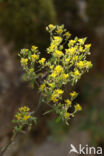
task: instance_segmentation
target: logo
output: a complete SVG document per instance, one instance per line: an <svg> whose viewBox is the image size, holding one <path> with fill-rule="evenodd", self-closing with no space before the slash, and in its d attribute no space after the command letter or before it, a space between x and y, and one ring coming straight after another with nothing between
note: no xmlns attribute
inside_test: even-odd
<svg viewBox="0 0 104 156"><path fill-rule="evenodd" d="M87 146L89 145L85 145L84 147L80 144L79 143L78 149L72 144L70 144L69 154L73 153L80 154L99 154L97 155L102 154L102 150L103 152L102 147L96 147L98 148L92 147Z"/></svg>

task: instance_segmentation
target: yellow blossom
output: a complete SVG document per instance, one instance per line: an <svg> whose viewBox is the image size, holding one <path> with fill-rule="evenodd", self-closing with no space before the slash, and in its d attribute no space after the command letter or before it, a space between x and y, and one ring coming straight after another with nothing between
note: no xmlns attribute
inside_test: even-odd
<svg viewBox="0 0 104 156"><path fill-rule="evenodd" d="M67 36L65 37L68 38L72 35L68 32L67 32L63 35Z"/></svg>
<svg viewBox="0 0 104 156"><path fill-rule="evenodd" d="M33 62L37 60L39 57L37 54L32 54L34 55L30 55L32 56L32 60Z"/></svg>
<svg viewBox="0 0 104 156"><path fill-rule="evenodd" d="M31 50L34 52L37 52L35 51L39 48L36 46L32 46Z"/></svg>
<svg viewBox="0 0 104 156"><path fill-rule="evenodd" d="M83 61L79 61L76 65L78 66L76 67L83 68L85 67L85 63Z"/></svg>
<svg viewBox="0 0 104 156"><path fill-rule="evenodd" d="M92 67L92 65L91 61L86 61L85 63L85 67L88 68Z"/></svg>
<svg viewBox="0 0 104 156"><path fill-rule="evenodd" d="M56 50L53 55L56 57L60 57L63 56L63 52L59 50Z"/></svg>
<svg viewBox="0 0 104 156"><path fill-rule="evenodd" d="M87 49L89 49L91 46L91 44L86 44L85 47Z"/></svg>
<svg viewBox="0 0 104 156"><path fill-rule="evenodd" d="M34 68L32 68L28 70L30 71L28 72L33 73L34 72Z"/></svg>
<svg viewBox="0 0 104 156"><path fill-rule="evenodd" d="M75 107L75 112L80 111L82 110L82 106L81 108L80 104L76 104Z"/></svg>
<svg viewBox="0 0 104 156"><path fill-rule="evenodd" d="M70 40L68 44L69 47L74 45L76 42L75 40Z"/></svg>
<svg viewBox="0 0 104 156"><path fill-rule="evenodd" d="M60 96L63 94L63 90L59 89L55 89L51 97L51 99L53 102L57 102L59 98L60 100Z"/></svg>
<svg viewBox="0 0 104 156"><path fill-rule="evenodd" d="M70 113L66 112L65 113L64 115L65 119L66 119L70 117Z"/></svg>
<svg viewBox="0 0 104 156"><path fill-rule="evenodd" d="M77 61L78 60L78 56L76 55L72 57L73 62L74 61Z"/></svg>
<svg viewBox="0 0 104 156"><path fill-rule="evenodd" d="M46 59L45 58L41 58L39 61L39 63L43 65Z"/></svg>
<svg viewBox="0 0 104 156"><path fill-rule="evenodd" d="M24 115L23 117L23 121L24 119L25 121L29 119L30 118L32 117L29 115Z"/></svg>
<svg viewBox="0 0 104 156"><path fill-rule="evenodd" d="M59 36L54 36L50 46L48 49L48 53L54 52L62 41L62 38Z"/></svg>
<svg viewBox="0 0 104 156"><path fill-rule="evenodd" d="M66 53L70 55L74 55L76 51L76 47L71 47L73 48L66 49Z"/></svg>
<svg viewBox="0 0 104 156"><path fill-rule="evenodd" d="M87 38L80 38L82 39L78 39L78 42L82 45L85 43L86 39Z"/></svg>
<svg viewBox="0 0 104 156"><path fill-rule="evenodd" d="M55 78L56 76L60 74L63 70L62 66L61 65L57 65L54 70L52 74L50 75Z"/></svg>
<svg viewBox="0 0 104 156"><path fill-rule="evenodd" d="M51 24L48 25L48 26L50 30L53 30L57 27L55 25Z"/></svg>
<svg viewBox="0 0 104 156"><path fill-rule="evenodd" d="M79 49L80 52L85 52L85 48L84 50L82 46L80 46Z"/></svg>
<svg viewBox="0 0 104 156"><path fill-rule="evenodd" d="M48 85L53 88L55 87L55 84L53 83L49 83Z"/></svg>
<svg viewBox="0 0 104 156"><path fill-rule="evenodd" d="M26 58L21 58L21 64L23 65L27 65L28 61L28 59Z"/></svg>
<svg viewBox="0 0 104 156"><path fill-rule="evenodd" d="M67 79L69 76L69 74L63 74L61 75L63 79Z"/></svg>
<svg viewBox="0 0 104 156"><path fill-rule="evenodd" d="M54 70L56 72L61 73L63 71L63 67L61 65L57 65Z"/></svg>
<svg viewBox="0 0 104 156"><path fill-rule="evenodd" d="M23 112L27 112L31 109L29 107L23 106L25 107L20 107L19 110L20 112L25 111Z"/></svg>
<svg viewBox="0 0 104 156"><path fill-rule="evenodd" d="M70 93L71 98L72 97L74 97L78 94L74 91Z"/></svg>
<svg viewBox="0 0 104 156"><path fill-rule="evenodd" d="M55 67L52 65L49 66L51 70L52 69Z"/></svg>
<svg viewBox="0 0 104 156"><path fill-rule="evenodd" d="M20 113L16 114L15 116L17 120L21 120L21 118L22 118Z"/></svg>
<svg viewBox="0 0 104 156"><path fill-rule="evenodd" d="M69 63L70 59L71 58L66 58L65 61L65 63Z"/></svg>
<svg viewBox="0 0 104 156"><path fill-rule="evenodd" d="M68 106L69 107L72 103L69 99L67 99L65 100L66 106Z"/></svg>
<svg viewBox="0 0 104 156"><path fill-rule="evenodd" d="M43 85L40 85L40 90L43 91L45 87L45 84L41 84Z"/></svg>
<svg viewBox="0 0 104 156"><path fill-rule="evenodd" d="M63 29L62 28L58 28L60 29L56 30L56 33L60 35L63 33Z"/></svg>
<svg viewBox="0 0 104 156"><path fill-rule="evenodd" d="M80 76L80 72L77 70L75 70L74 73L75 76Z"/></svg>

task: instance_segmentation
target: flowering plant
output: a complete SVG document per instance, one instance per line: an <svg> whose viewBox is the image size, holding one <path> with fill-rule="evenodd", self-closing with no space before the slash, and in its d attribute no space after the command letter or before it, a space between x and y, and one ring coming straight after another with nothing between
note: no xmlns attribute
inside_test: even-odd
<svg viewBox="0 0 104 156"><path fill-rule="evenodd" d="M64 98L65 92L65 86L67 86L69 82L71 86L75 85L84 73L89 71L89 70L92 66L92 65L91 61L86 61L87 55L90 55L90 50L91 44L85 44L86 38L81 38L75 37L74 39L70 39L71 35L64 27L64 25L59 26L50 24L46 28L46 29L50 34L50 44L48 48L46 49L47 53L47 58L43 57L41 57L41 54L37 46L32 46L31 50L27 49L22 49L19 54L19 55L21 59L20 61L22 66L25 71L24 78L24 80L29 81L33 89L34 87L34 83L38 84L39 91L41 94L40 98L39 103L44 103L48 104L51 108L50 110L44 113L45 114L55 111L58 117L57 116L57 121L62 120L67 124L69 124L69 121L77 112L82 110L82 108L79 103L73 104L73 102L79 94L75 91L71 91L68 96L70 97ZM29 107L25 106L18 109L20 110L16 113L15 118L13 121L16 125L13 132L13 136L9 144L0 152L0 156L3 156L4 153L17 135L24 130L25 125L26 126L30 129L30 128L34 122L36 125L37 119L33 115L34 112L31 112Z"/></svg>
<svg viewBox="0 0 104 156"><path fill-rule="evenodd" d="M41 57L41 53L38 48L37 46L32 46L31 50L27 49L23 49L21 50L19 55L21 59L21 64L26 73L25 72L24 79L24 80L29 81L30 81L31 86L34 87L34 83L37 83L39 90L41 94L41 102L45 102L47 104L51 107L51 110L47 112L55 111L58 116L58 120L62 119L64 121L68 124L70 117L74 117L75 113L82 110L82 108L79 104L75 104L74 107L74 111L70 113L70 110L73 106L73 100L78 96L77 92L73 91L69 93L69 97L65 99L63 98L64 94L64 87L70 82L71 86L75 85L82 75L89 70L92 66L92 65L91 61L86 61L87 55L90 55L90 50L91 44L85 44L86 38L81 38L75 37L74 39L70 39L71 35L64 27L64 25L59 26L50 24L46 28L46 29L50 34L50 44L48 48L46 50L48 56L47 58L43 57Z"/></svg>

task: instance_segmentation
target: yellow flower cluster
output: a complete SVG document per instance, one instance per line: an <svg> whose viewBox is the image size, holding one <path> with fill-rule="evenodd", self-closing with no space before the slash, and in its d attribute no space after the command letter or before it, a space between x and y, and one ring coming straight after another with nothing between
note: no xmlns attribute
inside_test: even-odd
<svg viewBox="0 0 104 156"><path fill-rule="evenodd" d="M79 61L81 62L77 62L76 64L78 68L82 69L83 68L87 68L88 69L92 67L92 65L91 61Z"/></svg>
<svg viewBox="0 0 104 156"><path fill-rule="evenodd" d="M35 112L30 112L30 108L26 106L22 107L20 107L18 112L17 112L15 116L15 120L11 121L16 124L13 131L13 137L14 137L22 131L24 127L26 128L27 127L28 128L29 126L29 130L34 122L35 124L36 122L36 117L33 117L33 113Z"/></svg>
<svg viewBox="0 0 104 156"><path fill-rule="evenodd" d="M39 89L42 94L42 100L51 105L55 108L54 109L61 119L65 120L67 122L71 116L72 118L76 112L81 110L82 109L80 105L78 104L75 105L75 111L71 113L68 112L68 109L71 109L73 100L77 97L78 93L74 91L70 93L70 99L62 100L62 96L64 92L64 88L69 82L71 86L75 85L82 75L89 70L92 66L92 65L91 61L87 61L87 55L90 55L90 50L91 44L85 44L86 38L81 38L75 37L74 39L70 39L71 34L64 28L64 24L60 26L51 24L46 27L46 29L50 34L50 44L48 48L47 49L48 59L39 57L41 53L40 53L37 46L32 46L31 50L25 49L20 52L21 59L21 63L26 72L27 79L28 81L29 79L32 84L35 82L40 84Z"/></svg>
<svg viewBox="0 0 104 156"><path fill-rule="evenodd" d="M61 73L63 72L63 67L61 65L57 65L54 69L51 75L51 77L55 78L57 76Z"/></svg>
<svg viewBox="0 0 104 156"><path fill-rule="evenodd" d="M26 112L30 111L30 108L25 106L18 109L20 110L18 111L22 112L22 111Z"/></svg>
<svg viewBox="0 0 104 156"><path fill-rule="evenodd" d="M32 57L32 62L36 62L34 61L38 60L39 56L40 55L34 54L30 56Z"/></svg>
<svg viewBox="0 0 104 156"><path fill-rule="evenodd" d="M19 108L19 112L17 113L15 117L16 117L16 118L19 122L21 119L22 122L26 121L32 117L29 115L29 113L30 109L28 107L24 106L24 107Z"/></svg>
<svg viewBox="0 0 104 156"><path fill-rule="evenodd" d="M45 58L41 58L38 62L42 65L44 64L46 59Z"/></svg>
<svg viewBox="0 0 104 156"><path fill-rule="evenodd" d="M22 66L26 66L28 62L28 59L26 58L21 58L21 64Z"/></svg>
<svg viewBox="0 0 104 156"><path fill-rule="evenodd" d="M54 53L55 49L56 51L58 47L62 41L62 38L59 36L54 36L54 38L53 38L49 48L48 49L48 53Z"/></svg>
<svg viewBox="0 0 104 156"><path fill-rule="evenodd" d="M53 56L61 58L59 57L62 57L64 55L63 52L59 50L55 50L55 53L54 51Z"/></svg>
<svg viewBox="0 0 104 156"><path fill-rule="evenodd" d="M61 95L63 94L63 90L59 89L58 89L54 90L54 92L52 94L51 99L54 103L57 102L59 101L57 100L59 100Z"/></svg>

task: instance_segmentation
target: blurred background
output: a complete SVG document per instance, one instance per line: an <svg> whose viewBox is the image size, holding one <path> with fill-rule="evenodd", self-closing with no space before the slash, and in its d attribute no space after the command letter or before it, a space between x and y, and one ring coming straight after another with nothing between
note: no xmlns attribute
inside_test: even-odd
<svg viewBox="0 0 104 156"><path fill-rule="evenodd" d="M11 145L7 152L6 151L5 156L68 156L68 153L70 144L73 144L77 146L80 144L92 146L100 146L104 147L104 0L0 0L0 148L6 145L9 141L12 134L13 125L11 122L15 113L18 109L19 106L30 104L31 109L35 110L39 97L38 89L36 85L34 90L30 89L29 83L24 82L22 78L23 74L23 71L20 65L20 61L18 57L18 53L21 48L29 48L34 44L38 46L43 56L47 56L45 50L49 45L49 35L44 28L49 24L64 24L67 29L68 29L74 38L74 36L83 37L88 36L87 42L92 44L91 53L90 59L92 60L93 66L89 73L83 75L83 76L76 86L76 90L80 93L78 98L78 102L83 106L83 110L81 113L77 114L75 118L70 121L69 127L64 124L65 123L60 122L57 124L53 115L48 115L41 117L41 113L46 109L45 106L41 106L37 115L38 117L38 122L37 126L34 126L32 130L29 134L22 134L18 137L13 145Z"/></svg>

